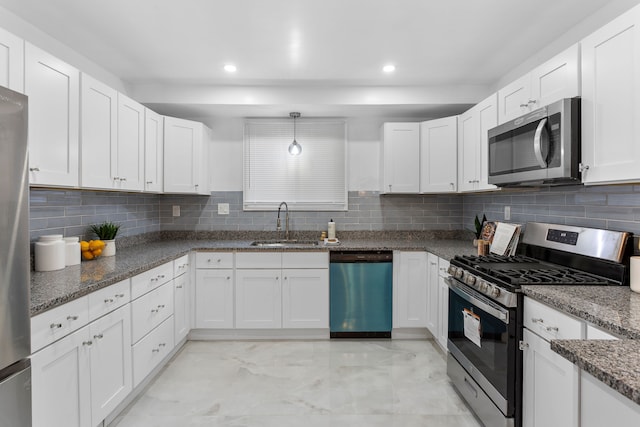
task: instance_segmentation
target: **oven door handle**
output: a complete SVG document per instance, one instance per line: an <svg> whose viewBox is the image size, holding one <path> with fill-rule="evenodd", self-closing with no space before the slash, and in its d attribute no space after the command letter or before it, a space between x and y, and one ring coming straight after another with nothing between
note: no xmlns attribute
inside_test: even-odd
<svg viewBox="0 0 640 427"><path fill-rule="evenodd" d="M481 299L477 296L471 294L463 289L461 285L452 277L448 277L444 279L448 284L450 289L463 299L490 314L500 320L505 324L509 324L509 311L487 300Z"/></svg>

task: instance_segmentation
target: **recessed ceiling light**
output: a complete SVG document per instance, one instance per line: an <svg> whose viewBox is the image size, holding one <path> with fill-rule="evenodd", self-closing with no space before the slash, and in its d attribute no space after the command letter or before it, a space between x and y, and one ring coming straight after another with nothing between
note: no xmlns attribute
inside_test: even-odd
<svg viewBox="0 0 640 427"><path fill-rule="evenodd" d="M383 66L383 71L386 73L390 73L395 71L396 68L395 65L390 64Z"/></svg>
<svg viewBox="0 0 640 427"><path fill-rule="evenodd" d="M224 70L227 72L232 73L237 71L237 67L235 65L231 64L228 64L224 66Z"/></svg>

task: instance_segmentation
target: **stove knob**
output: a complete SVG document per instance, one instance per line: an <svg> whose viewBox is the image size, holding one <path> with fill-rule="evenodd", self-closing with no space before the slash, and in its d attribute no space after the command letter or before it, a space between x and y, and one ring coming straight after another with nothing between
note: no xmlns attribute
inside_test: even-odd
<svg viewBox="0 0 640 427"><path fill-rule="evenodd" d="M498 287L494 287L491 292L491 296L495 298L496 298L501 295L499 294L501 293L499 288Z"/></svg>
<svg viewBox="0 0 640 427"><path fill-rule="evenodd" d="M479 281L481 282L478 285L478 289L482 292L486 292L488 288L488 286L487 282L483 281Z"/></svg>
<svg viewBox="0 0 640 427"><path fill-rule="evenodd" d="M455 276L456 270L457 272L457 267L450 265L447 272L452 276Z"/></svg>
<svg viewBox="0 0 640 427"><path fill-rule="evenodd" d="M475 284L476 282L476 277L470 274L469 274L465 277L464 281L467 285L471 286Z"/></svg>
<svg viewBox="0 0 640 427"><path fill-rule="evenodd" d="M464 274L464 270L460 268L457 268L454 274L454 277L457 279L462 279Z"/></svg>

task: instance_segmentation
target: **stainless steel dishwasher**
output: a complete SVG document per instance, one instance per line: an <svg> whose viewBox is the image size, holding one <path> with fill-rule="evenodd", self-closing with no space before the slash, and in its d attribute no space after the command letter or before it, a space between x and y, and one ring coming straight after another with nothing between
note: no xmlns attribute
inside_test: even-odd
<svg viewBox="0 0 640 427"><path fill-rule="evenodd" d="M331 251L330 256L330 338L390 338L392 326L392 264L393 256L391 251Z"/></svg>

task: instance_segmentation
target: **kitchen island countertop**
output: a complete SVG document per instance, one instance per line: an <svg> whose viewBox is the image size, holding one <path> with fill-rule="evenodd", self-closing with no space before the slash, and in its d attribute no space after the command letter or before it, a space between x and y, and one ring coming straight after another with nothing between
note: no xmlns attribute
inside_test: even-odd
<svg viewBox="0 0 640 427"><path fill-rule="evenodd" d="M428 251L442 258L449 259L458 254L475 254L476 250L468 240L431 239L425 240L346 240L335 246L269 248L251 246L251 240L226 240L180 239L176 240L162 240L119 249L114 257L102 257L60 270L51 272L31 272L31 317L75 299L173 260L194 250L203 251L255 251L259 252L357 250L383 250Z"/></svg>
<svg viewBox="0 0 640 427"><path fill-rule="evenodd" d="M640 340L640 294L632 292L628 286L538 286L532 285L522 287L524 294L559 310L571 314L621 338L620 340L551 340L551 349L634 402L640 405Z"/></svg>

